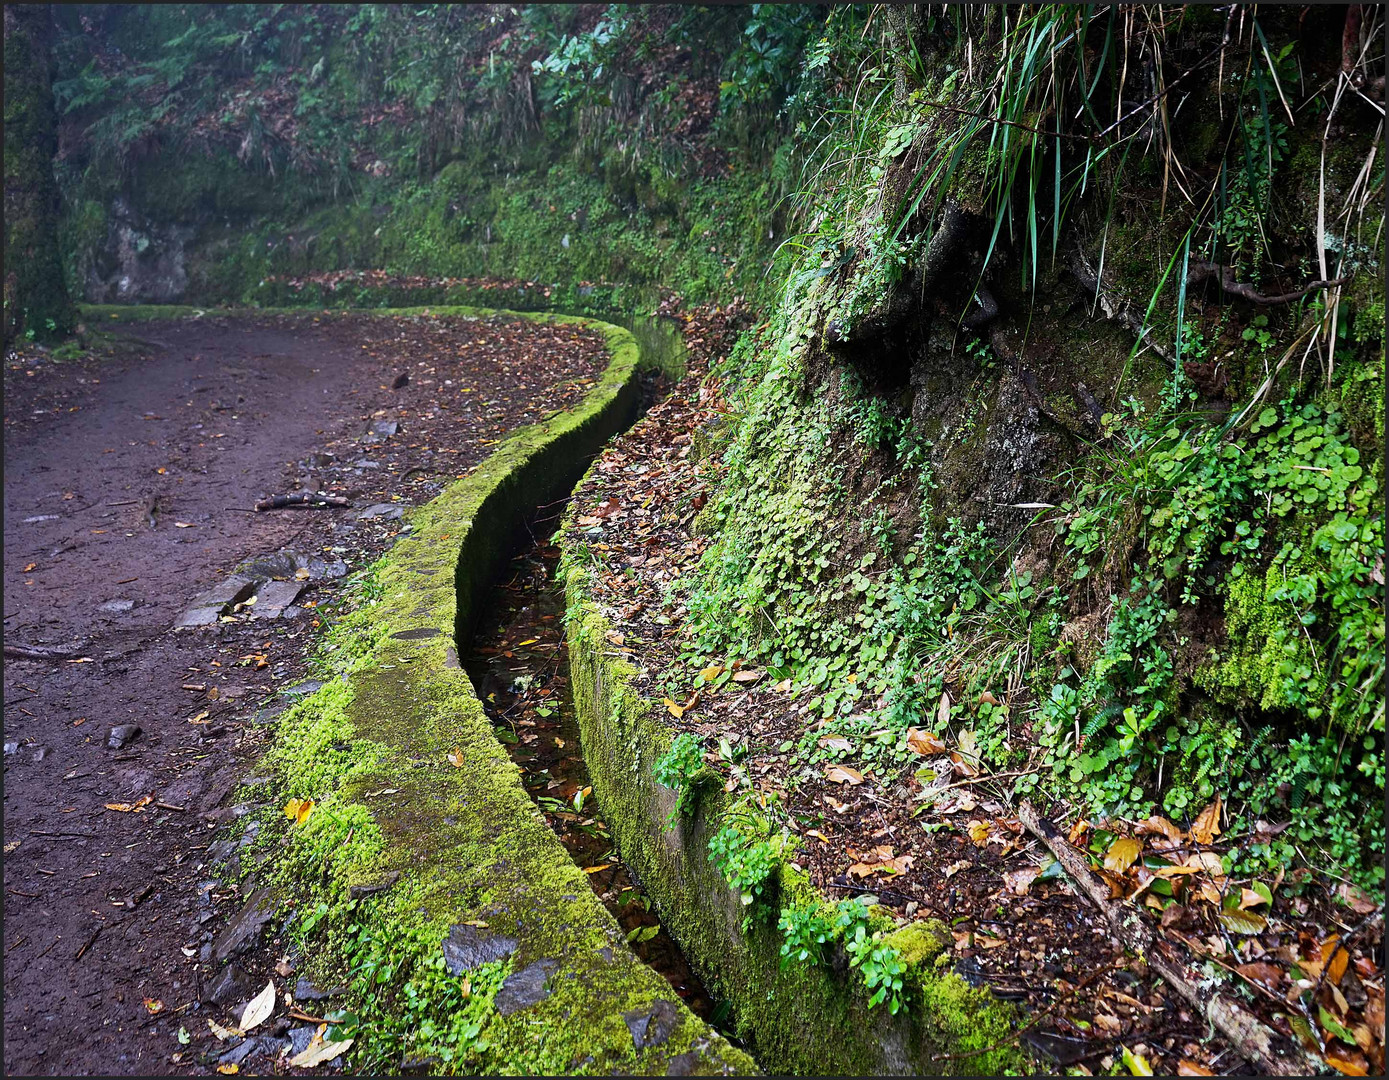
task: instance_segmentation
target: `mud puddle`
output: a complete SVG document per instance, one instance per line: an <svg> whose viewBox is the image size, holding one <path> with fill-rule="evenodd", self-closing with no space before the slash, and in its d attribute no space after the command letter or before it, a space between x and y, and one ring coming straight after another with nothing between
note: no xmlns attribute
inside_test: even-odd
<svg viewBox="0 0 1389 1080"><path fill-rule="evenodd" d="M718 1028L729 1014L726 1003L713 1000L661 924L640 884L620 859L592 791L571 699L567 650L564 634L562 593L554 579L560 549L536 540L514 558L491 593L463 663L508 753L520 769L528 791L574 859L585 872L592 889L623 928L637 956L664 976L693 1013ZM558 516L532 526L535 535L548 535Z"/></svg>

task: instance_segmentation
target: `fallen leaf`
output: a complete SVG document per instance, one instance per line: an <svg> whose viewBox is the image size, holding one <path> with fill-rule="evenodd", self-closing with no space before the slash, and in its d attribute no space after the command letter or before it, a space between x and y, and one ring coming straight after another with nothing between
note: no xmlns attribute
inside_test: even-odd
<svg viewBox="0 0 1389 1080"><path fill-rule="evenodd" d="M27 564L24 568L23 572L31 572L37 569L37 563L32 562Z"/></svg>
<svg viewBox="0 0 1389 1080"><path fill-rule="evenodd" d="M681 718L685 709L672 699L667 697L663 699L663 703L667 708L670 714L677 719Z"/></svg>
<svg viewBox="0 0 1389 1080"><path fill-rule="evenodd" d="M1267 921L1262 915L1249 911L1234 909L1217 912L1217 918L1226 929L1235 934L1248 935L1260 934L1267 926Z"/></svg>
<svg viewBox="0 0 1389 1080"><path fill-rule="evenodd" d="M291 798L284 807L285 816L292 819L296 826L302 824L312 813L314 806L314 801L310 799Z"/></svg>
<svg viewBox="0 0 1389 1080"><path fill-rule="evenodd" d="M792 688L792 681L788 678L780 681L773 685L772 690L779 692L790 692Z"/></svg>
<svg viewBox="0 0 1389 1080"><path fill-rule="evenodd" d="M700 678L705 682L711 682L723 672L724 668L718 664L701 669Z"/></svg>
<svg viewBox="0 0 1389 1080"><path fill-rule="evenodd" d="M1338 898L1352 908L1357 914L1368 915L1378 909L1379 905L1360 887L1349 882L1341 882L1337 892Z"/></svg>
<svg viewBox="0 0 1389 1080"><path fill-rule="evenodd" d="M16 840L4 845L3 852L5 854L9 854L18 848L22 842L21 840Z"/></svg>
<svg viewBox="0 0 1389 1080"><path fill-rule="evenodd" d="M196 527L193 523L181 522L175 522L175 527L180 528L189 528Z"/></svg>
<svg viewBox="0 0 1389 1080"><path fill-rule="evenodd" d="M288 1064L293 1067L310 1068L331 1060L348 1050L355 1040L350 1039L334 1042L325 1042L322 1036L328 1025L322 1024L314 1034L305 1050L288 1060Z"/></svg>
<svg viewBox="0 0 1389 1080"><path fill-rule="evenodd" d="M918 755L927 756L942 754L947 752L947 746L935 735L914 727L908 729L907 734L908 747Z"/></svg>
<svg viewBox="0 0 1389 1080"><path fill-rule="evenodd" d="M1131 1051L1126 1047L1122 1047L1122 1058L1131 1075L1140 1076L1150 1076L1154 1075L1152 1068L1144 1056Z"/></svg>
<svg viewBox="0 0 1389 1080"><path fill-rule="evenodd" d="M985 691L980 695L978 700L981 704L985 703L997 706L1002 703L989 691Z"/></svg>
<svg viewBox="0 0 1389 1080"><path fill-rule="evenodd" d="M1093 1017L1092 1023L1096 1029L1107 1036L1118 1036L1122 1030L1122 1022L1116 1017L1111 1014L1103 1013L1096 1013Z"/></svg>
<svg viewBox="0 0 1389 1080"><path fill-rule="evenodd" d="M1184 832L1165 817L1154 815L1139 823L1134 831L1138 836L1149 835L1160 835L1169 840L1180 842L1186 838Z"/></svg>
<svg viewBox="0 0 1389 1080"><path fill-rule="evenodd" d="M862 772L847 766L833 765L826 768L826 779L831 782L856 786L863 783L864 778Z"/></svg>
<svg viewBox="0 0 1389 1080"><path fill-rule="evenodd" d="M960 860L944 868L942 872L945 878L948 879L960 871L969 868L972 864L966 860Z"/></svg>
<svg viewBox="0 0 1389 1080"><path fill-rule="evenodd" d="M966 827L971 840L978 846L984 846L987 842L992 829L992 823L975 819L968 822Z"/></svg>
<svg viewBox="0 0 1389 1080"><path fill-rule="evenodd" d="M942 730L949 724L950 716L951 699L948 692L942 692L938 706L937 715L938 725Z"/></svg>
<svg viewBox="0 0 1389 1080"><path fill-rule="evenodd" d="M843 814L850 809L848 804L837 800L831 796L825 794L824 798L826 803L838 814Z"/></svg>
<svg viewBox="0 0 1389 1080"><path fill-rule="evenodd" d="M1221 807L1221 800L1218 794L1214 801L1200 813L1192 826L1191 837L1195 842L1202 844L1210 844L1215 836L1221 833L1219 822Z"/></svg>
<svg viewBox="0 0 1389 1080"><path fill-rule="evenodd" d="M265 1021L273 1014L276 1002L276 993L273 979L268 981L266 987L247 1004L241 1018L240 1026L243 1031L250 1031Z"/></svg>
<svg viewBox="0 0 1389 1080"><path fill-rule="evenodd" d="M163 1011L165 1007L164 1002L160 999L144 998L143 1002L149 1014L154 1015Z"/></svg>
<svg viewBox="0 0 1389 1080"><path fill-rule="evenodd" d="M1279 983L1282 973L1278 967L1263 961L1258 961L1239 965L1235 968L1241 975L1248 979L1271 989Z"/></svg>
<svg viewBox="0 0 1389 1080"><path fill-rule="evenodd" d="M824 748L846 753L851 751L853 747L851 742L848 739L841 736L827 736L819 739L819 745Z"/></svg>
<svg viewBox="0 0 1389 1080"><path fill-rule="evenodd" d="M1177 1075L1182 1076L1211 1076L1216 1075L1213 1071L1189 1059L1184 1058L1179 1060L1177 1068Z"/></svg>
<svg viewBox="0 0 1389 1080"><path fill-rule="evenodd" d="M1071 827L1068 833L1069 842L1076 845L1080 844L1084 836L1092 827L1091 823L1086 820L1082 819L1076 821Z"/></svg>
<svg viewBox="0 0 1389 1080"><path fill-rule="evenodd" d="M447 759L455 768L460 768L464 765L465 757L460 750L455 749L447 754Z"/></svg>
<svg viewBox="0 0 1389 1080"><path fill-rule="evenodd" d="M739 683L752 683L761 679L765 673L763 670L755 670L745 669L735 672L732 676L732 681Z"/></svg>
<svg viewBox="0 0 1389 1080"><path fill-rule="evenodd" d="M235 1063L225 1063L216 1065L216 1070L219 1074L228 1075L234 1075L239 1073L239 1065Z"/></svg>
<svg viewBox="0 0 1389 1080"><path fill-rule="evenodd" d="M1104 858L1104 865L1106 869L1118 873L1126 871L1138 858L1142 849L1142 841L1132 837L1119 837L1112 842Z"/></svg>
<svg viewBox="0 0 1389 1080"><path fill-rule="evenodd" d="M615 864L609 863L605 864L590 866L582 868L582 872L589 874L596 873L607 869Z"/></svg>
<svg viewBox="0 0 1389 1080"><path fill-rule="evenodd" d="M147 795L132 803L118 803L104 804L106 809L121 812L141 812L142 808L153 801L153 795Z"/></svg>
<svg viewBox="0 0 1389 1080"><path fill-rule="evenodd" d="M1268 902L1268 898L1251 888L1241 888L1241 898L1238 905L1240 910L1245 910Z"/></svg>
<svg viewBox="0 0 1389 1080"><path fill-rule="evenodd" d="M241 1037L244 1033L239 1029L231 1027L225 1027L210 1019L208 1021L209 1028L219 1041L225 1041L231 1038Z"/></svg>
<svg viewBox="0 0 1389 1080"><path fill-rule="evenodd" d="M1185 865L1210 874L1218 880L1225 877L1223 862L1220 856L1214 852L1199 852L1188 856L1185 861Z"/></svg>
<svg viewBox="0 0 1389 1080"><path fill-rule="evenodd" d="M377 791L365 792L365 798L372 798L397 793L399 789L388 787Z"/></svg>
<svg viewBox="0 0 1389 1080"><path fill-rule="evenodd" d="M307 580L310 576L310 571L306 568L296 568L295 575L296 580Z"/></svg>
<svg viewBox="0 0 1389 1080"><path fill-rule="evenodd" d="M1023 896L1028 894L1031 884L1041 872L1041 867L1031 866L1017 870L1006 872L1002 875L1006 886L1014 895Z"/></svg>
<svg viewBox="0 0 1389 1080"><path fill-rule="evenodd" d="M806 833L807 836L815 838L824 843L829 843L829 838L824 835L819 829L809 829Z"/></svg>
<svg viewBox="0 0 1389 1080"><path fill-rule="evenodd" d="M1368 1064L1359 1054L1351 1055L1338 1052L1329 1052L1325 1059L1327 1063L1344 1075L1357 1076L1369 1076Z"/></svg>

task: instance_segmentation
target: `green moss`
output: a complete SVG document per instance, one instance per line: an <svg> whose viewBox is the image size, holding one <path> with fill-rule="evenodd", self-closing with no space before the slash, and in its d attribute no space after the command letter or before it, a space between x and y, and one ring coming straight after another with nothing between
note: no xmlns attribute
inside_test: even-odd
<svg viewBox="0 0 1389 1080"><path fill-rule="evenodd" d="M325 642L323 662L332 675L319 690L286 713L265 761L274 779L255 849L242 868L270 879L305 945L311 972L326 983L345 982L358 1017L353 1062L362 1071L396 1070L403 1057L433 1059L455 1072L662 1072L670 1058L689 1052L695 1072L750 1071L753 1064L678 1004L679 1023L667 1043L637 1053L623 1014L675 997L663 978L640 963L528 796L457 660L453 642L470 624L478 597L506 555L506 540L532 507L567 491L577 471L630 410L640 359L628 333L601 325L614 359L578 408L517 432L469 476L411 514L412 538L397 545L374 567L373 599L343 620ZM469 973L480 995L446 969L440 945L452 927L467 922L516 939L520 946L505 964ZM543 961L552 964L548 997L504 1016L492 1000L507 974ZM306 818L297 823L282 810L290 798L315 801ZM398 639L396 630L438 630L433 637ZM353 886L385 889L353 899Z"/></svg>

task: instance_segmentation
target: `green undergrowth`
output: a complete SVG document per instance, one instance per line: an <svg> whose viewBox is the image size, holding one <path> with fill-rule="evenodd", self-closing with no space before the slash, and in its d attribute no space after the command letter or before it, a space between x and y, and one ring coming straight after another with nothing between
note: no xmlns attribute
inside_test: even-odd
<svg viewBox="0 0 1389 1080"><path fill-rule="evenodd" d="M1216 252L1256 285L1271 241L1298 246L1306 276L1317 277L1305 240L1313 137L1262 110L1296 46L1277 46L1228 88L1230 143L1201 143L1204 116L1173 125L1166 137L1228 161L1229 177L1208 202L1159 215L1144 200L1161 178L1113 152L1073 161L990 118L967 72L946 62L912 69L920 90L902 94L887 69L865 69L853 118L824 113L820 174L800 220L814 225L787 247L783 288L766 322L742 339L720 371L732 385L735 416L712 446L728 470L694 526L710 540L698 569L666 598L688 615L680 668L659 675L670 697L682 700L704 666L741 660L793 682L805 732L773 748L793 786L819 778L826 763L852 761L881 785L934 772L908 745L909 728L928 729L995 771L1014 773L1014 793L1064 801L1089 816L1191 818L1218 794L1227 801L1227 833L1249 835L1228 858L1243 873L1307 863L1382 890L1382 820L1384 765L1383 301L1376 281L1384 244L1374 227L1344 220L1334 246L1349 284L1333 313L1316 290L1290 304L1253 306L1199 290L1187 268ZM954 282L931 278L930 248L947 198L975 213L988 254L969 268L1002 304L1004 335L930 323L943 303L973 302ZM1057 85L1026 65L1049 53L1068 64L1076 11L1043 6L1006 23L996 109L1012 125ZM1069 278L1044 263L1047 246L1063 261L1074 248L1113 271L1112 295L1126 296L1164 358L1086 318ZM1362 159L1345 150L1336 174L1348 182ZM1283 834L1253 834L1257 821L1291 821ZM1025 60L1006 43L1007 33L1031 43ZM1210 41L1211 26L1194 21L1194 41ZM1019 396L1038 419L1020 420Z"/></svg>
<svg viewBox="0 0 1389 1080"><path fill-rule="evenodd" d="M836 905L822 898L795 863L797 841L784 826L776 800L756 790L739 766L743 754L722 739L716 751L742 780L726 793L702 760L703 744L690 733L672 733L636 690L636 670L607 645L612 625L591 599L591 552L572 524L562 536L572 683L588 765L607 820L625 860L639 875L666 925L711 991L729 998L733 1025L764 1060L778 1060L787 1072L1007 1075L1027 1070L1026 1054L1006 1037L1016 1021L1013 1009L950 971L950 934L937 920L898 925L890 911L862 898Z"/></svg>

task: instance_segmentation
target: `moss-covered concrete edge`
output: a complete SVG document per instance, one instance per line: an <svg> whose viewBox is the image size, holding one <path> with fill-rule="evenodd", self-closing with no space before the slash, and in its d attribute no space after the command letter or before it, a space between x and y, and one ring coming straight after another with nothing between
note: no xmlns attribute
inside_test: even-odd
<svg viewBox="0 0 1389 1080"><path fill-rule="evenodd" d="M745 907L708 858L708 840L718 829L729 799L714 785L698 785L695 812L666 829L677 794L654 780L653 765L668 749L674 736L653 703L639 695L631 655L613 646L615 625L592 597L591 555L571 513L561 536L565 577L571 681L587 761L597 795L624 860L638 876L666 926L711 991L730 1001L737 1031L769 1071L826 1075L999 1075L1031 1071L1031 1061L1009 1037L1019 1022L1018 1010L949 970L951 937L942 924L918 922L885 935L907 964L908 1007L893 1017L884 1006L869 1008L868 994L840 946L827 950L827 963L781 966L777 915L742 930ZM804 874L783 862L772 901L773 908L824 904Z"/></svg>
<svg viewBox="0 0 1389 1080"><path fill-rule="evenodd" d="M410 533L372 568L370 600L328 632L326 653L335 675L282 717L266 760L271 798L258 789L260 830L242 868L268 884L305 956L305 969L322 986L347 985L343 1004L353 1012L351 1066L365 1072L395 1071L408 1061L437 1072L519 1073L753 1073L756 1064L687 1010L663 977L639 961L527 794L458 661L457 640L470 629L482 593L509 553L511 537L536 506L566 495L588 461L635 413L641 356L634 338L621 328L560 316L515 316L588 325L604 334L612 360L577 407L515 432L473 472L409 515ZM466 977L450 971L443 943L450 935L474 951ZM646 1037L665 1027L669 1037L639 1049L630 1026L655 1011ZM288 799L313 799L313 809L297 824L282 811ZM516 313L430 308L431 314L512 315ZM424 309L397 309L384 314L419 314Z"/></svg>

